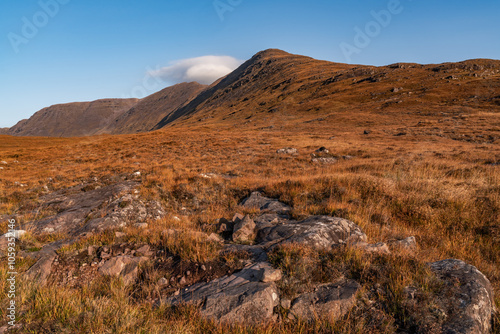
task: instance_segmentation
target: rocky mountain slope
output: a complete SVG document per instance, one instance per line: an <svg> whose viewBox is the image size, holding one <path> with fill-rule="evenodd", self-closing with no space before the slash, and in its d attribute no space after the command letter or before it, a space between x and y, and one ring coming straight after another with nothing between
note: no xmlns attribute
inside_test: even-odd
<svg viewBox="0 0 500 334"><path fill-rule="evenodd" d="M285 122L291 127L311 121L323 122L333 118L339 121L346 118L366 117L361 112L369 112L390 120L401 113L438 115L444 108L452 112L500 111L500 60L477 59L454 63L422 65L410 63L399 63L381 67L334 63L291 54L280 50L270 49L258 53L234 71L208 87L195 83L185 83L170 87L138 101L103 100L116 102L114 111L110 113L110 106L98 101L92 103L92 108L79 104L53 106L40 111L27 121L22 121L7 132L12 135L29 136L41 135L50 136L77 136L104 133L120 134L141 132L160 129L168 125L185 124L225 125L241 127L282 127ZM74 115L67 120L66 114ZM80 112L73 112L74 107Z"/></svg>
<svg viewBox="0 0 500 334"><path fill-rule="evenodd" d="M36 113L30 118L19 122L7 131L7 134L18 136L39 136L62 137L85 136L102 134L112 121L124 113L137 103L137 99L106 99L90 102L81 102L55 105L41 110Z"/></svg>
<svg viewBox="0 0 500 334"><path fill-rule="evenodd" d="M207 87L195 82L190 83L183 83L168 87L141 100L134 106L111 123L106 132L116 134L142 132L149 131L167 115L178 108L183 106L189 102Z"/></svg>
<svg viewBox="0 0 500 334"><path fill-rule="evenodd" d="M280 124L286 121L291 125L314 119L314 115L322 118L335 117L339 113L347 112L354 118L357 111L368 111L386 114L395 111L437 113L443 108L470 108L476 110L500 110L500 61L481 59L452 63L424 65L401 63L380 67L342 64L316 60L308 57L293 55L280 50L271 49L259 53L226 77L215 83L190 103L166 117L157 125L156 130L181 119L189 123L227 123L240 125L249 125Z"/></svg>

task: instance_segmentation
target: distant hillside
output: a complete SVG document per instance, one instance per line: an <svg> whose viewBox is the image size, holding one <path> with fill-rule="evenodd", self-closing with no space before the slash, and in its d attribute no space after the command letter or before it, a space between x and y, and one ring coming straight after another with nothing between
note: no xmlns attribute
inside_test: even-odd
<svg viewBox="0 0 500 334"><path fill-rule="evenodd" d="M21 121L8 130L7 134L18 136L43 136L62 137L85 136L98 134L102 134L112 121L127 111L137 103L138 99L104 99L91 102L81 102L55 105L42 109L26 120Z"/></svg>
<svg viewBox="0 0 500 334"><path fill-rule="evenodd" d="M117 134L124 133L132 133L149 131L165 117L173 111L189 102L199 94L206 86L200 84L195 82L183 83L168 87L139 101L138 103L111 123L106 132Z"/></svg>

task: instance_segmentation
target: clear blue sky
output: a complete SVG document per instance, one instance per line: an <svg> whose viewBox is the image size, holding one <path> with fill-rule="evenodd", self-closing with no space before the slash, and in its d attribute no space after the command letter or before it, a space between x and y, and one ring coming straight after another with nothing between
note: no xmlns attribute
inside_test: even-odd
<svg viewBox="0 0 500 334"><path fill-rule="evenodd" d="M339 45L345 43L355 47L355 28L365 29L367 24L375 21L370 12L386 9L391 0L300 0L216 0L63 0L2 0L0 6L0 127L11 126L23 118L27 118L43 107L59 103L136 95L144 85L143 80L148 71L171 65L173 61L209 55L230 56L243 61L262 49L275 48L320 59L341 62L349 62ZM500 58L500 1L432 0L400 0L397 14L391 14L391 22L372 31L369 43L358 43L358 52L351 54L350 63L383 65L401 61L406 62L433 63L479 58ZM154 81L147 85L147 94L164 87ZM56 14L53 6L45 10L41 4L55 2L61 3ZM24 27L27 23L40 25L36 33ZM219 14L213 4L232 9Z"/></svg>

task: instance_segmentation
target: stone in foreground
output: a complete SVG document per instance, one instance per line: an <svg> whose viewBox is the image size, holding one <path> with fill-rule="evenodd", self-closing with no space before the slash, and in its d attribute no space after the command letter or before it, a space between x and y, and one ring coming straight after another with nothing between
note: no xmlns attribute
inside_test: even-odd
<svg viewBox="0 0 500 334"><path fill-rule="evenodd" d="M140 263L148 260L147 257L118 256L113 258L112 258L103 264L99 269L102 274L117 277L122 277L124 284L127 285L134 283L137 278L138 272L138 267Z"/></svg>
<svg viewBox="0 0 500 334"><path fill-rule="evenodd" d="M494 310L494 298L492 286L487 278L475 267L457 259L448 259L429 264L431 269L444 282L446 287L450 289L451 294L446 294L445 306L448 308L448 318L446 322L443 326L443 333L477 334L484 333L489 333L491 329L491 321Z"/></svg>
<svg viewBox="0 0 500 334"><path fill-rule="evenodd" d="M291 221L262 229L258 231L257 241L263 243L274 242L275 244L292 243L304 244L317 249L329 249L333 246L347 244L355 244L361 242L366 242L367 237L356 224L348 220L341 218L326 216L313 216L299 222L295 222Z"/></svg>
<svg viewBox="0 0 500 334"><path fill-rule="evenodd" d="M241 242L243 243L248 242L252 242L255 238L255 231L256 225L254 221L247 215L243 219L238 221L234 226L234 231L232 236L233 242Z"/></svg>
<svg viewBox="0 0 500 334"><path fill-rule="evenodd" d="M230 323L260 323L273 320L273 308L279 304L279 299L278 290L274 282L264 282L261 280L268 280L270 276L279 277L270 272L266 274L269 264L258 263L247 267L237 273L206 283L199 283L187 288L182 291L180 295L164 299L162 303L175 306L184 303L192 304L199 307L201 314L205 317L219 322Z"/></svg>
<svg viewBox="0 0 500 334"><path fill-rule="evenodd" d="M339 318L345 314L355 305L356 299L356 294L360 288L359 284L352 280L343 279L337 282L319 286L314 292L306 293L301 295L292 302L290 313L293 317L308 321L313 321L325 317L334 320Z"/></svg>

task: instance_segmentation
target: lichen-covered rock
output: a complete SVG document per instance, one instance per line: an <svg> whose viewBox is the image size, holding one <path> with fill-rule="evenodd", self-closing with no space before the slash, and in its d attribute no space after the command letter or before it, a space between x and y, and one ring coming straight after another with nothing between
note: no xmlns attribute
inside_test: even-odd
<svg viewBox="0 0 500 334"><path fill-rule="evenodd" d="M319 286L312 292L302 294L291 302L290 314L294 317L308 321L313 321L319 318L326 317L334 320L339 318L345 314L355 305L356 295L360 287L358 283L352 280L343 279L336 282Z"/></svg>
<svg viewBox="0 0 500 334"><path fill-rule="evenodd" d="M256 225L252 219L247 215L243 219L238 221L234 226L234 230L233 233L232 238L234 242L252 242L255 238L255 232Z"/></svg>
<svg viewBox="0 0 500 334"><path fill-rule="evenodd" d="M262 211L267 211L279 213L286 213L290 211L291 207L275 199L272 199L264 196L259 192L253 192L249 197L242 201L241 206L248 208L254 208L258 209Z"/></svg>
<svg viewBox="0 0 500 334"><path fill-rule="evenodd" d="M277 286L272 282L264 282L260 281L267 275L264 275L263 264L255 264L245 268L239 272L207 283L199 283L185 289L177 296L164 299L161 302L168 305L177 305L181 303L186 303L200 307L201 316L220 322L231 323L260 323L272 320L274 307L279 304L279 298Z"/></svg>
<svg viewBox="0 0 500 334"><path fill-rule="evenodd" d="M409 251L413 251L417 248L417 244L416 239L413 235L409 237L401 240L394 240L389 242L391 246L393 246Z"/></svg>
<svg viewBox="0 0 500 334"><path fill-rule="evenodd" d="M117 277L121 277L125 285L128 285L132 283L137 279L138 269L139 264L148 260L147 257L118 256L117 256L112 258L107 261L99 268L99 272L106 275Z"/></svg>
<svg viewBox="0 0 500 334"><path fill-rule="evenodd" d="M448 292L443 294L443 304L447 309L447 319L443 327L443 333L477 334L484 333L489 333L491 329L491 324L492 314L494 310L494 298L492 286L487 278L475 267L457 259L448 259L429 264L431 269L443 281Z"/></svg>
<svg viewBox="0 0 500 334"><path fill-rule="evenodd" d="M354 245L355 247L360 249L368 253L385 254L387 254L386 255L391 253L386 243L381 242L373 244L369 244L365 242L361 242Z"/></svg>
<svg viewBox="0 0 500 334"><path fill-rule="evenodd" d="M25 274L26 279L32 282L36 282L41 285L46 284L48 280L52 270L53 263L57 256L56 251L63 247L68 245L73 242L67 241L59 241L46 245L39 251L31 253L27 256L37 261L30 267Z"/></svg>
<svg viewBox="0 0 500 334"><path fill-rule="evenodd" d="M162 217L166 214L158 202L144 202L134 192L139 183L132 181L123 181L103 187L98 186L82 185L61 190L42 198L42 208L56 211L56 214L32 223L36 233L51 233L58 232L76 236L84 233L122 227L134 223L143 223L149 219L157 219Z"/></svg>
<svg viewBox="0 0 500 334"><path fill-rule="evenodd" d="M360 228L354 223L348 220L341 218L326 216L313 216L299 222L290 221L278 224L274 226L263 228L258 231L257 240L260 243L265 243L274 242L275 244L292 243L301 243L317 249L330 249L333 245L354 244L360 242L366 242L367 238Z"/></svg>
<svg viewBox="0 0 500 334"><path fill-rule="evenodd" d="M299 151L295 148L292 148L288 147L286 148L278 149L276 152L276 153L281 154L295 154Z"/></svg>

